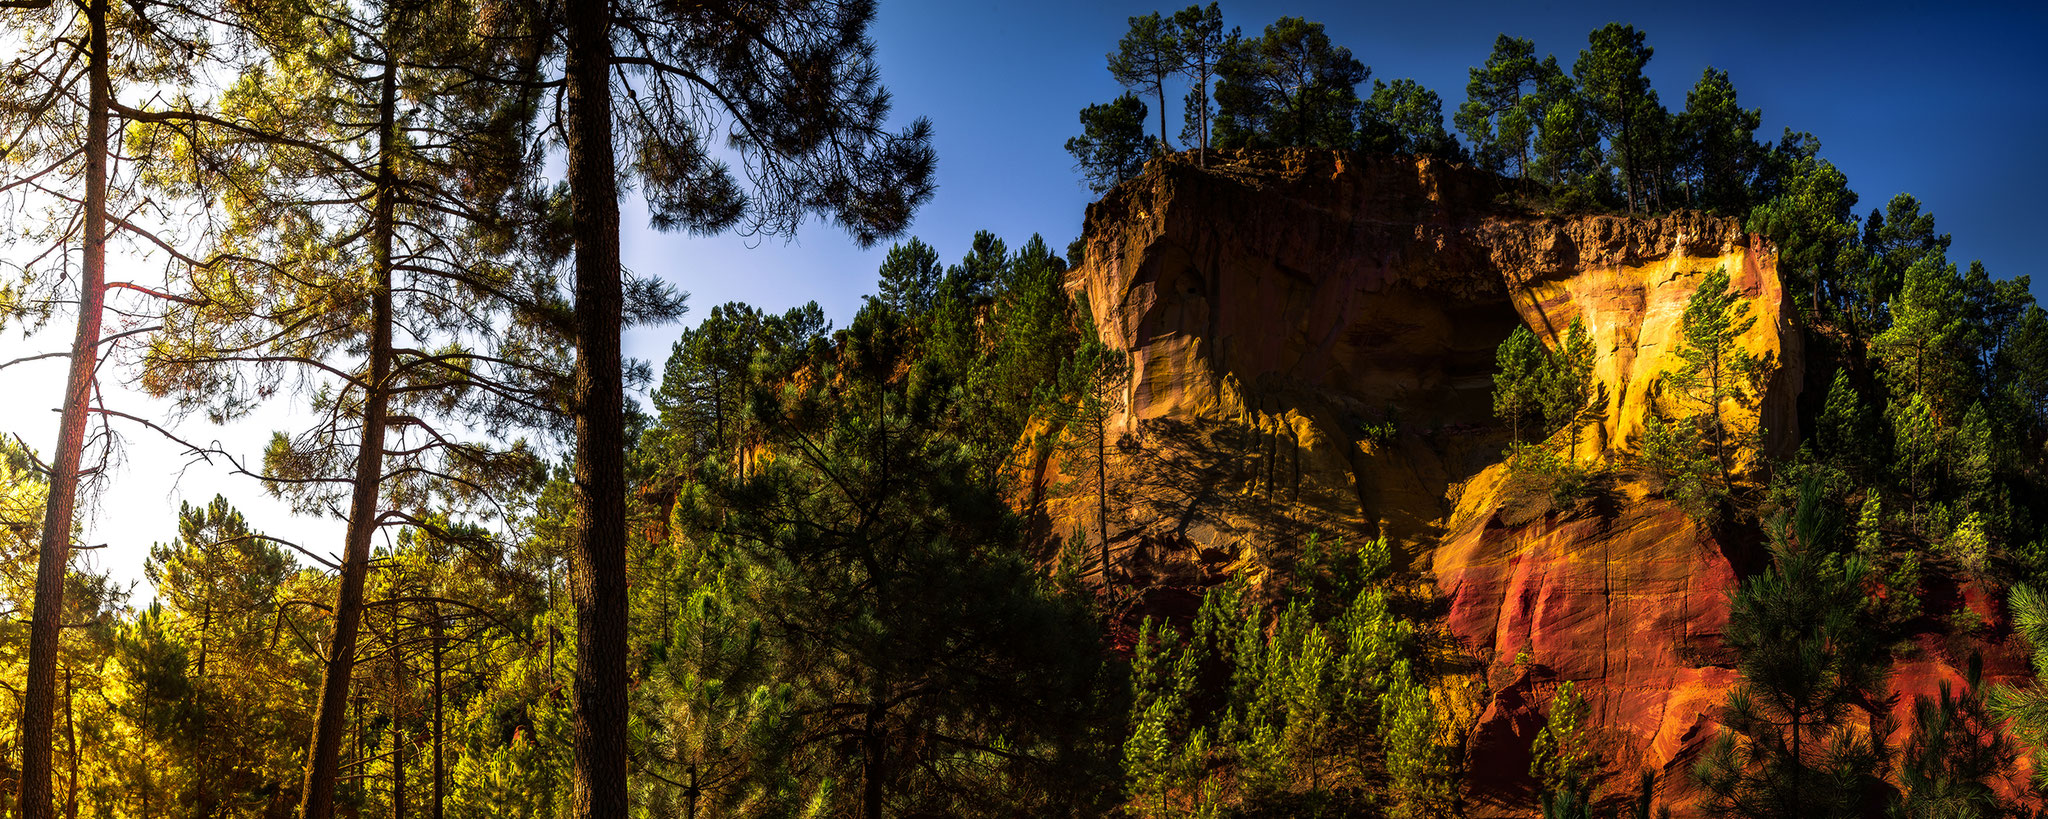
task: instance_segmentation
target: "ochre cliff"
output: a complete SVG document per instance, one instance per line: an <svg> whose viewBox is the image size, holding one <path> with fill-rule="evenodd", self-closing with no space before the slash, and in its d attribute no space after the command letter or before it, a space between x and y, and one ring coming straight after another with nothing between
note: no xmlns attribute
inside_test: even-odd
<svg viewBox="0 0 2048 819"><path fill-rule="evenodd" d="M1722 268L1756 317L1741 345L1767 362L1757 412L1733 417L1736 428L1762 428L1764 454L1783 454L1796 443L1804 358L1769 249L1731 220L1684 212L1656 218L1541 215L1518 210L1498 178L1434 162L1322 152L1212 155L1208 169L1169 157L1088 208L1084 256L1068 286L1087 297L1099 333L1133 363L1108 467L1109 539L1119 582L1182 599L1233 574L1261 579L1308 535L1394 538L1440 610L1448 649L1437 659L1465 723L1466 802L1471 816L1528 814L1528 746L1556 683L1573 679L1592 704L1594 728L1620 790L1642 769L1658 773L1659 803L1690 815L1685 768L1718 730L1713 717L1737 678L1721 638L1730 590L1763 559L1754 532L1709 530L1635 481L1620 480L1600 499L1563 510L1503 510L1501 452L1508 438L1491 409L1494 348L1520 323L1552 342L1577 318L1596 340L1595 374L1609 398L1604 421L1576 433L1579 458L1615 461L1651 414L1658 376L1672 367L1682 311L1703 277ZM1040 520L1054 531L1098 541L1093 467L1055 460L1040 470ZM1893 710L1903 714L1912 694L1958 676L1947 652L1929 652L1895 673Z"/></svg>

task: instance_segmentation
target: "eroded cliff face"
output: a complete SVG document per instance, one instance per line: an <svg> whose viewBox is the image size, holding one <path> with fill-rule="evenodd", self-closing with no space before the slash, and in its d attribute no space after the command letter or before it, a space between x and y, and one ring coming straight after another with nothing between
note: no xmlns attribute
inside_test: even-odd
<svg viewBox="0 0 2048 819"><path fill-rule="evenodd" d="M1576 318L1596 340L1595 375L1610 399L1603 420L1575 432L1580 459L1616 460L1662 400L1653 385L1673 366L1684 307L1708 272L1724 269L1755 317L1740 345L1767 362L1756 412L1726 406L1737 429L1761 428L1764 454L1781 454L1795 444L1804 359L1768 247L1744 233L1737 221L1684 213L1651 219L1538 216L1502 204L1508 193L1496 178L1432 162L1320 152L1212 155L1207 171L1170 157L1088 209L1084 254L1068 285L1087 296L1101 336L1131 354L1132 374L1108 459L1109 545L1119 582L1154 590L1196 590L1241 573L1257 583L1310 533L1356 539L1384 532L1403 546L1427 594L1439 600L1448 650L1434 660L1460 691L1471 816L1528 814L1528 747L1557 683L1572 679L1592 704L1594 730L1621 791L1644 769L1658 773L1659 803L1690 815L1685 770L1718 730L1713 717L1737 678L1720 636L1738 577L1761 561L1755 533L1713 531L1690 519L1639 482L1622 479L1598 501L1532 515L1506 506L1500 454L1508 438L1491 409L1494 349L1520 323L1553 343ZM1093 462L1073 456L1040 469L1041 518L1052 531L1098 540ZM1912 694L1958 676L1946 652L1923 657L1894 680L1907 709Z"/></svg>
<svg viewBox="0 0 2048 819"><path fill-rule="evenodd" d="M1085 260L1069 283L1086 294L1104 339L1131 353L1133 374L1120 424L1123 504L1111 538L1136 570L1161 578L1211 580L1232 567L1255 569L1261 550L1311 531L1354 537L1385 530L1419 554L1433 548L1459 518L1457 487L1497 461L1505 437L1490 408L1495 347L1524 322L1552 341L1575 319L1583 319L1597 342L1596 374L1610 390L1605 424L1581 432L1581 456L1595 457L1639 432L1658 372L1668 365L1684 305L1703 273L1723 267L1760 308L1744 343L1775 361L1763 424L1785 441L1796 425L1790 384L1797 385L1797 350L1787 357L1773 260L1731 221L1686 214L1651 220L1520 216L1494 204L1504 192L1493 177L1423 161L1298 152L1221 157L1208 172L1181 161L1158 162L1144 179L1118 188L1088 211ZM1092 518L1077 507L1055 515L1063 521Z"/></svg>

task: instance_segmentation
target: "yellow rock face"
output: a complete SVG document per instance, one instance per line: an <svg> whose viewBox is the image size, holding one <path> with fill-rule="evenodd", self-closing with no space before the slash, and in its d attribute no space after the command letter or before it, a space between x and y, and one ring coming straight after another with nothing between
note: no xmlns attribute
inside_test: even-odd
<svg viewBox="0 0 2048 819"><path fill-rule="evenodd" d="M1742 243L1742 237L1720 233L1703 241L1684 232L1691 227L1682 220L1657 220L1652 228L1673 230L1668 253L1642 264L1559 271L1528 270L1528 278L1511 278L1508 290L1519 315L1550 344L1555 345L1574 320L1583 320L1596 345L1595 378L1607 387L1610 400L1602 427L1578 431L1582 453L1598 453L1636 438L1655 407L1669 417L1693 411L1668 395L1660 401L1655 394L1658 378L1680 365L1671 353L1681 345L1682 314L1704 276L1717 269L1727 271L1732 287L1747 297L1752 324L1740 339L1743 351L1769 362L1762 417L1731 402L1723 407L1734 428L1749 431L1762 422L1768 439L1788 443L1796 440L1796 411L1789 400L1801 378L1800 338L1781 311L1785 300L1775 270L1776 257L1759 243Z"/></svg>
<svg viewBox="0 0 2048 819"><path fill-rule="evenodd" d="M1604 427L1583 432L1586 458L1619 446L1639 430L1686 302L1702 275L1721 266L1752 299L1757 320L1745 338L1752 350L1778 362L1764 412L1774 439L1786 439L1796 421L1785 385L1798 383L1785 354L1774 259L1730 221L1683 213L1652 220L1605 217L1564 218L1520 213L1497 203L1508 195L1495 178L1435 163L1302 151L1214 157L1206 172L1178 159L1163 160L1089 209L1084 258L1068 285L1087 296L1104 339L1130 353L1133 369L1112 460L1112 545L1140 580L1211 583L1230 567L1310 533L1363 538L1383 529L1420 557L1442 538L1460 499L1452 490L1497 460L1505 436L1490 411L1494 349L1519 322L1554 340L1574 318L1584 317L1599 346L1597 372L1614 403ZM1061 534L1094 527L1092 470L1054 463L1048 473L1068 490L1045 492L1048 526Z"/></svg>
<svg viewBox="0 0 2048 819"><path fill-rule="evenodd" d="M1257 577L1311 533L1351 539L1389 533L1446 602L1445 632L1476 722L1467 743L1475 815L1526 813L1527 744L1557 682L1570 678L1593 703L1595 728L1619 768L1679 771L1715 731L1711 717L1734 676L1715 661L1737 562L1712 533L1634 486L1608 506L1509 525L1500 519L1500 459L1507 436L1491 412L1494 349L1520 323L1554 344L1574 319L1584 320L1597 345L1595 373L1612 401L1603 424L1580 431L1580 458L1618 458L1654 408L1658 375L1673 367L1683 309L1706 274L1724 268L1756 318L1741 345L1767 361L1759 412L1730 410L1739 429L1762 424L1767 450L1795 441L1801 357L1769 250L1732 221L1685 212L1652 219L1549 216L1518 211L1498 179L1424 160L1364 159L1325 151L1213 156L1207 171L1169 157L1088 210L1085 257L1068 286L1086 295L1103 338L1132 355L1133 375L1107 457L1110 546L1122 582L1201 588L1238 572ZM1046 531L1098 543L1094 460L1071 450L1036 469L1035 509Z"/></svg>

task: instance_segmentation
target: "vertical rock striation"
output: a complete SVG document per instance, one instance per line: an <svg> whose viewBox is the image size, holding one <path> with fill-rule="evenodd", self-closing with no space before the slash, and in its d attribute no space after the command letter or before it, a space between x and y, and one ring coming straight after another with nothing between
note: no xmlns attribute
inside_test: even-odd
<svg viewBox="0 0 2048 819"><path fill-rule="evenodd" d="M1758 409L1732 413L1735 427L1761 428L1764 454L1786 454L1796 443L1804 358L1769 249L1733 220L1683 212L1652 218L1540 215L1517 208L1500 179L1429 160L1295 151L1214 154L1207 170L1170 156L1088 208L1084 256L1068 286L1086 297L1104 340L1130 353L1133 373L1109 453L1110 540L1124 583L1191 592L1236 574L1260 581L1310 534L1358 539L1383 532L1403 546L1417 575L1442 603L1440 671L1474 681L1465 749L1471 815L1529 815L1528 748L1557 683L1571 679L1593 707L1593 729L1610 767L1610 795L1632 788L1639 770L1658 774L1659 803L1690 813L1685 770L1716 731L1715 715L1737 678L1722 640L1729 591L1763 559L1755 532L1709 530L1630 479L1576 508L1527 513L1503 493L1501 455L1507 436L1490 411L1494 349L1521 323L1554 344L1573 320L1583 320L1596 342L1595 375L1610 399L1603 422L1576 432L1578 457L1615 462L1662 401L1654 385L1673 365L1683 309L1707 273L1725 269L1756 317L1741 345L1768 361ZM1049 531L1095 539L1091 449L1040 465L1033 512ZM1897 669L1890 711L1903 717L1911 697L1957 676L1950 651L1932 650ZM2024 671L2014 653L1994 644L1993 674Z"/></svg>

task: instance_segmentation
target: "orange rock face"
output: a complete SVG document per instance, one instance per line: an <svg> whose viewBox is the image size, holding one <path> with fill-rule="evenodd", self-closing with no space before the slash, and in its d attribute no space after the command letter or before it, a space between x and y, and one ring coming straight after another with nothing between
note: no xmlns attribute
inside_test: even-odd
<svg viewBox="0 0 2048 819"><path fill-rule="evenodd" d="M1613 769L1613 794L1633 787L1639 770L1658 772L1659 804L1692 813L1685 771L1717 729L1714 717L1737 678L1720 636L1739 575L1762 564L1755 535L1716 535L1638 486L1622 484L1604 500L1530 518L1503 514L1500 455L1507 438L1490 411L1494 349L1520 323L1553 343L1573 320L1583 320L1596 342L1595 374L1611 399L1603 422L1575 431L1580 459L1615 458L1661 399L1652 386L1673 364L1682 311L1706 273L1723 268L1756 318L1741 345L1767 362L1757 411L1725 405L1736 428L1761 428L1766 453L1786 451L1796 442L1803 355L1776 273L1774 254L1732 220L1682 213L1651 219L1540 216L1517 211L1497 178L1431 162L1320 152L1221 154L1205 170L1169 157L1088 209L1085 254L1068 287L1087 296L1100 334L1132 357L1132 376L1109 448L1107 487L1095 486L1093 460L1072 450L1038 465L1033 513L1054 534L1079 533L1098 549L1097 490L1109 495L1108 540L1121 583L1197 589L1237 573L1258 576L1312 533L1352 539L1384 532L1400 543L1445 603L1441 629L1455 647L1439 668L1483 679L1476 724L1465 741L1470 815L1529 815L1528 748L1558 681L1573 680L1593 706L1592 726ZM1915 694L1956 673L1947 650L1901 665L1893 688ZM2014 671L2011 651L1995 651L1994 673Z"/></svg>

